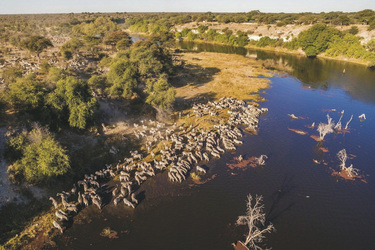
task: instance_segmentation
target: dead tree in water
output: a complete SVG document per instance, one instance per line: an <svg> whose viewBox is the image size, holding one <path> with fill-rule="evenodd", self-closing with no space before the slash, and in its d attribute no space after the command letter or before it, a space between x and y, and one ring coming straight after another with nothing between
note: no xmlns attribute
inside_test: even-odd
<svg viewBox="0 0 375 250"><path fill-rule="evenodd" d="M265 159L268 159L268 156L266 155L261 155L260 157L256 159L257 162L259 166L261 166L265 165Z"/></svg>
<svg viewBox="0 0 375 250"><path fill-rule="evenodd" d="M353 115L351 115L351 117L347 123L346 122L345 130L347 130L350 122L351 122L351 121L353 117Z"/></svg>
<svg viewBox="0 0 375 250"><path fill-rule="evenodd" d="M342 171L345 171L349 177L357 176L358 174L358 169L354 168L352 164L348 167L346 167L346 161L348 157L345 149L343 149L337 153L337 156L341 162L340 166Z"/></svg>
<svg viewBox="0 0 375 250"><path fill-rule="evenodd" d="M319 133L319 138L322 142L323 141L325 136L327 135L325 134L333 133L333 131L332 124L328 123L329 124L319 123L317 130Z"/></svg>
<svg viewBox="0 0 375 250"><path fill-rule="evenodd" d="M263 249L257 245L263 241L264 237L265 239L264 233L271 232L275 230L274 226L270 223L269 225L265 227L265 215L266 215L263 211L264 206L262 202L263 197L256 195L255 199L255 203L253 205L253 197L249 194L247 197L247 208L246 215L242 216L238 216L237 225L247 224L249 231L243 244L250 247L250 249Z"/></svg>
<svg viewBox="0 0 375 250"><path fill-rule="evenodd" d="M341 120L344 114L344 110L342 110L341 113L341 115L338 122L336 124L334 128L336 130L341 130L342 127Z"/></svg>

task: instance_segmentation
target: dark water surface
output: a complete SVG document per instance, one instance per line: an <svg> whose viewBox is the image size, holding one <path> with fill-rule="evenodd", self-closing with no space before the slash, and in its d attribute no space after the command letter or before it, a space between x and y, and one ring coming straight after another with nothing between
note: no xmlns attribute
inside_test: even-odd
<svg viewBox="0 0 375 250"><path fill-rule="evenodd" d="M271 87L261 94L268 100L260 105L269 108L269 112L261 117L258 135L244 135L244 144L234 152L227 152L219 159L209 161L207 177L213 179L204 184L196 185L189 179L181 184L168 183L166 173L158 174L145 182L137 192L146 197L135 210L129 209L122 204L116 207L108 205L101 211L91 205L74 218L75 223L57 241L58 249L231 249L231 243L237 240L244 240L245 227L234 226L237 216L245 214L247 193L263 195L267 219L273 223L277 231L267 235L265 244L274 249L375 249L375 111L375 73L359 65L327 60L314 60L293 56L221 46L216 48L216 52L247 54L255 54L259 60L271 59L293 68L289 75L271 77ZM327 122L326 113L330 114L335 122L339 119L340 111L344 109L343 126L353 113L353 117L348 134L328 134L321 146L309 136L318 134L317 130L305 127L314 123ZM366 181L351 181L332 176L330 168L338 169L339 162L335 154L343 148L355 156L347 162L360 170ZM250 157L265 154L270 156L264 167L241 170L230 170L226 164L240 154ZM118 239L100 236L101 231L107 226L116 231ZM304 130L308 135L299 135L287 129ZM201 44L196 44L194 49L214 51L214 48L200 48ZM367 120L361 122L357 116L366 113ZM293 120L286 114L293 114L303 119ZM329 151L324 153L318 147L324 146ZM315 164L312 159L328 164Z"/></svg>

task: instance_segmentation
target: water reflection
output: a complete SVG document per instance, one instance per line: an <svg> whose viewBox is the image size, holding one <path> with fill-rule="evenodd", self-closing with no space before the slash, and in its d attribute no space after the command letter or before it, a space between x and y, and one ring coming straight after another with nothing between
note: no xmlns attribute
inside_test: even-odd
<svg viewBox="0 0 375 250"><path fill-rule="evenodd" d="M342 61L329 60L317 58L313 59L302 56L251 49L205 43L197 43L184 41L177 44L179 48L200 52L204 51L209 52L213 52L233 54L237 54L253 58L263 61L267 61L268 65L272 60L280 69L280 62L283 66L282 69L287 71L291 75L299 79L303 85L316 89L328 90L330 88L342 88L353 98L369 103L375 104L375 71L369 69L365 66Z"/></svg>

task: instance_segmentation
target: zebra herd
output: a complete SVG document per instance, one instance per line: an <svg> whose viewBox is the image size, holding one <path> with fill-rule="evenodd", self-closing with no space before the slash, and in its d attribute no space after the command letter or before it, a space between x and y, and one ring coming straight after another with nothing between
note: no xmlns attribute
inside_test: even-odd
<svg viewBox="0 0 375 250"><path fill-rule="evenodd" d="M62 192L57 194L61 199L64 210L60 209L56 199L49 197L56 209L56 217L64 223L81 208L94 204L100 209L102 208L102 197L109 178L119 177L119 181L112 190L112 202L116 206L122 202L130 208L134 208L139 204L135 190L144 182L159 172L167 171L168 179L172 182L182 182L189 176L189 172L194 169L201 174L205 174L207 170L197 164L204 161L210 161L210 157L219 158L227 150L236 150L235 145L241 145L242 132L238 127L243 124L250 130L255 130L258 125L258 117L268 110L264 108L260 109L252 105L248 105L244 102L231 98L222 98L218 101L205 104L197 104L193 106L193 113L197 118L208 115L213 116L228 113L229 118L216 125L210 130L205 130L198 127L178 125L176 123L171 126L155 121L141 121L141 124L134 124L134 134L137 139L142 140L145 149L143 153L136 151L130 151L130 157L125 158L116 165L108 165L103 169L90 175L85 175L84 179L77 182L70 192ZM63 233L63 226L55 220L52 224ZM68 203L68 197L77 198L77 202Z"/></svg>

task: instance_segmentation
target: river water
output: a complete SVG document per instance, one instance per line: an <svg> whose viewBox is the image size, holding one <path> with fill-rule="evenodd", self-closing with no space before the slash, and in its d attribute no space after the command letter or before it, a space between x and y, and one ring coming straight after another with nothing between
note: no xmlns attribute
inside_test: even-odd
<svg viewBox="0 0 375 250"><path fill-rule="evenodd" d="M115 207L111 204L106 206L100 212L94 205L84 209L74 219L74 223L56 242L59 249L232 249L231 243L245 238L246 226L235 226L236 218L247 210L245 201L248 194L263 195L267 220L273 223L277 231L266 235L265 246L275 249L375 249L375 147L375 73L364 66L330 60L310 59L289 55L231 47L183 43L181 47L201 51L235 53L257 58L261 62L268 60L289 69L287 74L271 76L271 88L261 93L267 100L260 106L269 108L269 112L261 116L258 135L244 134L244 144L234 152L226 152L221 158L209 162L205 184L195 184L190 178L181 184L173 184L167 181L166 173L158 174L145 182L137 192L138 197L145 197L134 211L122 205ZM316 130L309 127L312 123L327 122L327 113L337 122L343 109L343 126L353 114L353 119L347 132L328 134L321 144L309 136L319 135ZM347 163L359 169L362 179L348 180L332 174L333 170L338 170L340 163L336 155L344 147L350 156ZM265 154L269 157L264 167L238 169L231 169L226 165L241 154L246 158ZM112 238L99 235L106 226L117 232ZM357 117L363 113L367 116L363 122ZM299 119L292 120L287 114L295 114ZM295 132L302 131L307 134L302 135Z"/></svg>

